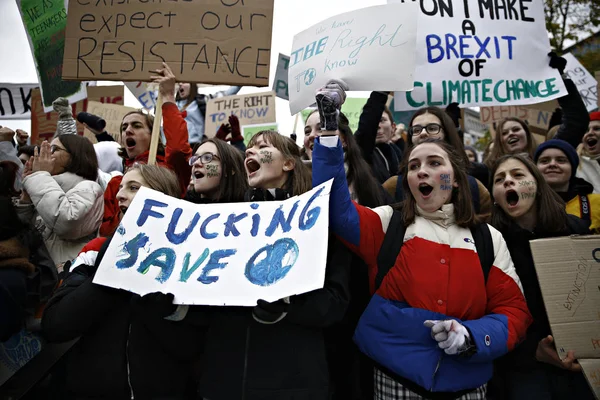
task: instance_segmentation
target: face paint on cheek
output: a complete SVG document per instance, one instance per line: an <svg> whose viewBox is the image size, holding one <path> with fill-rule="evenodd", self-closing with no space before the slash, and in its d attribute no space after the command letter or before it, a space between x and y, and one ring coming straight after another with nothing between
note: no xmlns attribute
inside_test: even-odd
<svg viewBox="0 0 600 400"><path fill-rule="evenodd" d="M206 164L205 167L207 171L207 177L219 177L220 175L219 169L218 165L210 164Z"/></svg>
<svg viewBox="0 0 600 400"><path fill-rule="evenodd" d="M521 193L521 199L525 200L526 199L535 199L536 195L536 193L535 191L531 191L529 192L525 192Z"/></svg>
<svg viewBox="0 0 600 400"><path fill-rule="evenodd" d="M273 160L272 152L268 151L260 151L259 154L260 158L259 159L260 163L265 164L270 164L274 161Z"/></svg>
<svg viewBox="0 0 600 400"><path fill-rule="evenodd" d="M449 191L452 190L452 186L451 181L450 174L440 174L440 178L442 182L441 187L440 185L441 190Z"/></svg>

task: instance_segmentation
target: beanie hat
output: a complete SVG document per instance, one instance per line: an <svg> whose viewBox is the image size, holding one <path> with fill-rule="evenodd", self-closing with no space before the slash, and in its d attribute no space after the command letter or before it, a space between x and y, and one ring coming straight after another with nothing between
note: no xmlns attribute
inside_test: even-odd
<svg viewBox="0 0 600 400"><path fill-rule="evenodd" d="M596 111L589 114L590 120L591 121L600 121L600 111Z"/></svg>
<svg viewBox="0 0 600 400"><path fill-rule="evenodd" d="M536 150L534 156L534 162L537 164L538 159L545 150L551 148L555 148L561 150L565 154L569 161L571 165L571 178L574 177L576 172L579 165L579 158L577 153L575 149L567 142L562 140L556 139L551 139L539 145Z"/></svg>

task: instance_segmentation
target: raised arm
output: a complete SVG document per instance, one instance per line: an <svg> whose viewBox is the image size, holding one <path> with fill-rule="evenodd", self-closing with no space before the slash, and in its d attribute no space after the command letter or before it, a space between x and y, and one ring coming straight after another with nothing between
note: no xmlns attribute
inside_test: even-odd
<svg viewBox="0 0 600 400"><path fill-rule="evenodd" d="M589 119L589 115L585 105L574 82L570 79L565 79L564 82L569 94L558 99L558 102L563 111L562 122L554 138L566 141L575 148L579 145L588 129Z"/></svg>
<svg viewBox="0 0 600 400"><path fill-rule="evenodd" d="M364 158L369 164L373 164L373 154L376 143L376 138L379 125L388 97L387 93L374 91L371 94L361 113L357 130L355 133L355 138L361 149Z"/></svg>

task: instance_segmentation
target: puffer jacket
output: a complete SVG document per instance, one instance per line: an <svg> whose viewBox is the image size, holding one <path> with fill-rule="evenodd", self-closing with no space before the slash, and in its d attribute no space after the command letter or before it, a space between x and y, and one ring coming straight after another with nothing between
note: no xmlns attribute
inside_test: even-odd
<svg viewBox="0 0 600 400"><path fill-rule="evenodd" d="M583 179L588 182L592 184L593 188L593 193L600 193L600 156L591 157L580 154L580 163L576 173L576 176Z"/></svg>
<svg viewBox="0 0 600 400"><path fill-rule="evenodd" d="M433 392L453 393L476 389L492 378L493 360L510 351L524 336L531 319L520 283L504 240L498 231L490 227L494 250L494 260L486 284L470 229L457 226L454 221L454 205L448 204L432 214L420 210L414 223L407 227L403 246L395 264L385 277L362 317L368 329L357 329L355 340L362 351L403 378L411 382L411 390L423 395ZM371 290L375 287L379 252L394 210L389 206L370 209L351 202L344 175L342 147L326 148L317 139L313 152L313 186L334 178L330 199L330 228L346 242L368 265ZM474 355L464 357L448 356L440 349L423 322L429 319L457 319L468 329L477 349Z"/></svg>
<svg viewBox="0 0 600 400"><path fill-rule="evenodd" d="M25 178L23 184L24 188L31 198L32 204L17 203L17 210L22 221L33 226L42 234L44 241L52 259L56 265L75 258L83 246L96 236L102 220L104 206L102 189L99 184L69 172L53 176L43 170L33 173Z"/></svg>
<svg viewBox="0 0 600 400"><path fill-rule="evenodd" d="M557 192L566 203L566 210L568 214L573 215L589 223L589 228L592 233L596 234L600 233L600 194L594 193L592 184L578 177L573 177L570 182L569 187L567 192Z"/></svg>

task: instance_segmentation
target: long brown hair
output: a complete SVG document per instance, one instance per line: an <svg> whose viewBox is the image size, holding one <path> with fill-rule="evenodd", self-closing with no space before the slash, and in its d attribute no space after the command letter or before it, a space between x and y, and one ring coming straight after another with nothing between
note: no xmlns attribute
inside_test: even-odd
<svg viewBox="0 0 600 400"><path fill-rule="evenodd" d="M496 161L505 155L509 154L505 148L502 139L502 132L504 124L510 121L516 122L520 124L526 133L527 145L525 151L532 160L537 144L527 124L521 119L514 117L508 117L499 122L496 128L496 133L493 147L488 158L488 167L492 168L495 164Z"/></svg>
<svg viewBox="0 0 600 400"><path fill-rule="evenodd" d="M288 137L282 135L275 131L266 130L257 132L250 140L247 146L249 148L255 146L258 138L262 136L264 140L270 144L281 152L285 160L291 160L294 164L294 168L289 173L288 179L284 188L293 195L300 195L312 189L312 182L311 171L302 161L299 148L293 140Z"/></svg>
<svg viewBox="0 0 600 400"><path fill-rule="evenodd" d="M148 185L148 187L172 197L177 198L181 198L181 188L176 174L171 170L167 168L155 165L151 165L139 163L135 163L124 173L126 174L133 170L137 170Z"/></svg>
<svg viewBox="0 0 600 400"><path fill-rule="evenodd" d="M208 142L212 143L216 146L218 155L220 159L222 174L217 192L216 192L214 200L220 202L240 202L244 200L244 196L248 188L248 183L244 166L244 157L240 151L226 142L220 139L207 139L197 146L196 150L202 145Z"/></svg>
<svg viewBox="0 0 600 400"><path fill-rule="evenodd" d="M458 187L453 188L451 201L454 206L454 212L456 224L462 227L471 228L479 222L476 217L474 209L466 171L466 165L461 153L452 145L440 139L429 138L410 148L407 152L401 166L402 183L404 191L407 194L402 202L395 206L402 212L405 226L408 226L414 222L417 214L416 201L412 195L408 183L408 166L411 154L414 149L423 144L431 143L436 145L446 152L450 161Z"/></svg>
<svg viewBox="0 0 600 400"><path fill-rule="evenodd" d="M497 170L502 164L511 159L514 159L522 163L533 176L537 185L537 192L535 198L535 202L537 214L536 218L537 226L544 232L561 232L565 230L567 226L567 215L564 202L561 198L546 182L543 176L535 164L528 158L520 154L509 154L503 156L496 161L492 169L492 182L494 182L494 176ZM511 225L513 220L505 213L503 209L494 203L492 214L492 225L501 232L506 232ZM491 192L493 200L493 189Z"/></svg>
<svg viewBox="0 0 600 400"><path fill-rule="evenodd" d="M196 83L189 83L190 85L190 89L187 97L181 97L179 94L179 90L177 90L176 95L176 101L185 100L186 100L184 107L185 108L195 100L197 95L198 95L198 87Z"/></svg>
<svg viewBox="0 0 600 400"><path fill-rule="evenodd" d="M444 137L443 141L454 147L455 151L463 160L464 165L469 165L469 160L464 148L463 142L458 133L456 126L450 116L444 111L437 107L425 107L416 111L412 117L408 126L411 127L414 121L418 116L429 113L435 116L440 120L442 128L444 132ZM413 150L409 148L413 145L412 134L407 131L407 140L408 142L407 151ZM405 153L405 160L408 153Z"/></svg>
<svg viewBox="0 0 600 400"><path fill-rule="evenodd" d="M85 137L76 135L62 135L57 137L57 138L69 154L71 159L65 167L65 172L70 172L91 181L96 181L98 176L98 160L92 143Z"/></svg>

